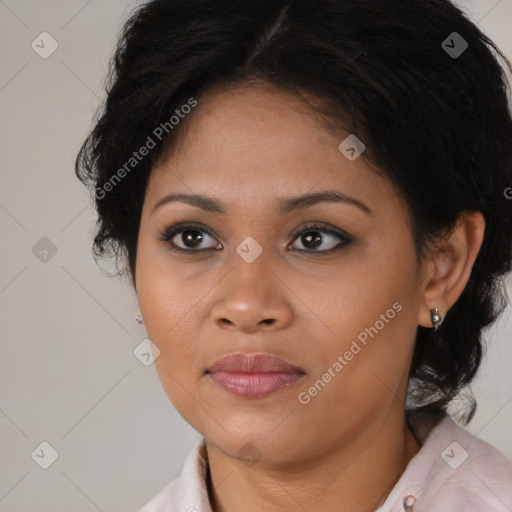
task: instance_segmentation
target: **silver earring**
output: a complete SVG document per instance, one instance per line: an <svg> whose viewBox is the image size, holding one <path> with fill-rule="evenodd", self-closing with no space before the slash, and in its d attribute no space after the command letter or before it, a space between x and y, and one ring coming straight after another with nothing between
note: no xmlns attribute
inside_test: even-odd
<svg viewBox="0 0 512 512"><path fill-rule="evenodd" d="M143 324L144 323L142 317L140 313L138 313L135 318L136 322L140 324Z"/></svg>
<svg viewBox="0 0 512 512"><path fill-rule="evenodd" d="M431 321L435 332L437 331L439 326L442 324L443 320L439 312L439 308L435 308L430 310L431 317Z"/></svg>

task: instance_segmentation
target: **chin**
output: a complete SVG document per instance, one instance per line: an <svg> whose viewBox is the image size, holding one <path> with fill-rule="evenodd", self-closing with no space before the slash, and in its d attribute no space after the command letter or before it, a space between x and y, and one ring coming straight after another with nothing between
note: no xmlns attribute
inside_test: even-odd
<svg viewBox="0 0 512 512"><path fill-rule="evenodd" d="M314 441L305 436L303 430L299 425L287 424L291 417L284 419L286 415L281 414L277 419L275 416L263 418L259 415L253 414L244 416L231 417L229 421L223 422L221 418L216 418L224 428L211 419L207 424L198 425L194 427L206 440L208 444L214 447L229 457L245 461L248 466L253 465L258 462L263 462L271 464L287 464L294 460L307 456L307 452L312 448Z"/></svg>

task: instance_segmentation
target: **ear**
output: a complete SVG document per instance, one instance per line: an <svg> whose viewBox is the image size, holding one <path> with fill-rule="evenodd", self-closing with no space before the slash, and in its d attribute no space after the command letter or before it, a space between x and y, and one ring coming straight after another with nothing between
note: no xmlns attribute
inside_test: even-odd
<svg viewBox="0 0 512 512"><path fill-rule="evenodd" d="M438 243L426 265L426 270L428 277L425 282L423 293L423 298L417 318L418 325L426 327L432 327L430 310L438 307L441 318L445 317L447 312L455 303L462 293L469 279L474 264L482 244L485 228L485 219L480 211L464 211L460 215L454 227L442 241Z"/></svg>

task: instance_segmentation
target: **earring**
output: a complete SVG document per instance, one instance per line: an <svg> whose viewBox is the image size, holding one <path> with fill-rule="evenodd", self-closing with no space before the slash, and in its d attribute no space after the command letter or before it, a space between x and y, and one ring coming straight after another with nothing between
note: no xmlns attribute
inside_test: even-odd
<svg viewBox="0 0 512 512"><path fill-rule="evenodd" d="M431 317L431 321L435 332L437 331L439 326L442 324L443 320L439 312L439 308L435 308L430 310Z"/></svg>
<svg viewBox="0 0 512 512"><path fill-rule="evenodd" d="M143 324L144 323L142 317L140 313L138 313L135 318L136 322L140 324Z"/></svg>

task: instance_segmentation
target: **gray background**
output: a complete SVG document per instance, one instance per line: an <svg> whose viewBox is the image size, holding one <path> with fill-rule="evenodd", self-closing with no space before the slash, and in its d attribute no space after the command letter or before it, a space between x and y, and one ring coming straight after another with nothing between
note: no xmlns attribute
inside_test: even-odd
<svg viewBox="0 0 512 512"><path fill-rule="evenodd" d="M0 82L1 150L0 228L1 232L0 306L1 343L0 372L0 512L73 511L78 512L135 510L178 475L186 455L199 436L176 413L161 388L154 366L144 366L132 353L147 334L134 320L138 305L129 283L106 277L91 258L91 242L94 229L94 214L85 191L74 176L74 158L92 123L92 116L103 95L103 82L119 28L135 3L121 0L0 0L1 52ZM478 413L468 428L512 458L512 371L512 322L509 308L498 324L489 332L490 352L473 387L479 401ZM512 0L478 0L459 2L510 58L512 54ZM58 42L58 49L46 59L41 58L30 45L45 30ZM37 459L43 441L49 442L59 455L48 469L42 469L34 460L48 460L49 450ZM511 297L512 281L508 279L508 287ZM107 261L103 268L113 270Z"/></svg>

